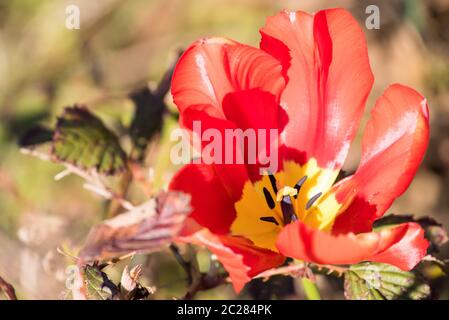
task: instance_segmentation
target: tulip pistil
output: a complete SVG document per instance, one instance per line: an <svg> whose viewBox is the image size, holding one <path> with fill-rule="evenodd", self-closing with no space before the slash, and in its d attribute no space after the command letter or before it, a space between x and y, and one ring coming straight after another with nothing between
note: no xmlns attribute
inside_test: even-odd
<svg viewBox="0 0 449 320"><path fill-rule="evenodd" d="M279 234L288 224L301 222L311 228L327 231L332 226L334 217L341 207L333 195L328 193L338 172L321 168L313 158L303 165L288 161L283 163L283 170L275 173L266 172L257 182L249 180L245 183L240 200L235 203L236 217L231 227L231 231L233 235L246 237L257 246L274 251L278 251L276 244Z"/></svg>
<svg viewBox="0 0 449 320"><path fill-rule="evenodd" d="M297 219L290 196L291 195L284 195L281 202L281 207L283 216L284 224L288 224L292 221L296 221Z"/></svg>
<svg viewBox="0 0 449 320"><path fill-rule="evenodd" d="M286 186L279 188L278 184L274 175L270 174L269 177L270 183L276 195L276 201L280 203L284 225L292 222L298 220L292 201L292 197L297 200L299 192L307 179L307 175L303 176L295 185L294 187ZM275 209L276 205L274 200L269 190L265 187L263 187L263 192L266 202L268 206L271 210ZM309 210L322 194L322 192L319 192L309 199L306 204L305 210ZM275 218L271 216L261 217L260 220L263 221L273 223L279 226L279 222Z"/></svg>

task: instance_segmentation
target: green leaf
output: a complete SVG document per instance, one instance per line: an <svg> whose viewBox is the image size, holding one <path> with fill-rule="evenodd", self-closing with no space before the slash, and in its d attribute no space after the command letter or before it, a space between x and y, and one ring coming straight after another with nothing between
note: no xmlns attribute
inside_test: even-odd
<svg viewBox="0 0 449 320"><path fill-rule="evenodd" d="M428 284L415 273L403 271L396 267L388 264L364 262L356 265L351 266L345 274L345 295L348 299L355 300L384 300L407 299L417 300L427 298L430 294L430 288Z"/></svg>
<svg viewBox="0 0 449 320"><path fill-rule="evenodd" d="M106 127L101 120L89 112L85 107L75 106L74 107L66 108L62 116L58 118L55 133L53 139L53 144L52 153L58 160L70 163L82 169L87 170L93 169L102 174L114 174L123 171L126 166L126 155L119 143L116 135Z"/></svg>
<svg viewBox="0 0 449 320"><path fill-rule="evenodd" d="M87 265L84 269L83 275L86 288L88 299L93 300L108 300L113 299L118 295L119 291L116 285L109 279L105 273L101 271L98 267L94 266Z"/></svg>

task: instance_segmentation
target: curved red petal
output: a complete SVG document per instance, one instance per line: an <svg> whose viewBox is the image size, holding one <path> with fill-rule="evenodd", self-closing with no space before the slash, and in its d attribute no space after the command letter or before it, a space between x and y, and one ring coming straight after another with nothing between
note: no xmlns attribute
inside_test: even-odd
<svg viewBox="0 0 449 320"><path fill-rule="evenodd" d="M218 259L229 274L231 280L235 291L240 292L246 283L250 281L254 276L262 272L280 265L285 261L284 257L272 251L256 247L248 240L240 237L224 236L218 236L213 234L207 230L201 230L190 237L182 239L185 241L206 246Z"/></svg>
<svg viewBox="0 0 449 320"><path fill-rule="evenodd" d="M377 254L369 259L369 261L376 262L381 262L391 264L396 266L403 270L410 270L414 268L417 263L419 263L426 254L429 243L424 237L424 231L417 223L407 223L407 230L404 236L396 243L384 251Z"/></svg>
<svg viewBox="0 0 449 320"><path fill-rule="evenodd" d="M279 104L274 95L259 89L251 89L230 94L223 100L223 109L226 119L233 122L237 128L242 130L242 135L246 139L243 146L248 173L252 181L256 181L261 179L261 174L266 170L273 173L279 170L282 164L279 157L279 134L285 126L288 121L287 115L283 109L279 107Z"/></svg>
<svg viewBox="0 0 449 320"><path fill-rule="evenodd" d="M243 129L275 129L282 130L288 121L288 117L284 110L279 107L279 103L276 99L274 95L260 89L252 89L250 90L240 91L228 95L223 102L223 109L225 117L236 125L236 127Z"/></svg>
<svg viewBox="0 0 449 320"><path fill-rule="evenodd" d="M356 173L342 184L337 192L337 200L344 201L345 194L348 190L356 196L344 212L338 216L333 227L333 233L348 232L363 232L370 231L373 221L382 216L396 198L406 190L413 178L424 156L429 140L429 121L428 108L425 99L413 89L396 84L389 87L377 101L365 130L362 143L362 159Z"/></svg>
<svg viewBox="0 0 449 320"><path fill-rule="evenodd" d="M261 248L254 246L252 242L244 238L240 237L229 237L221 236L220 239L224 245L230 248L234 253L243 257L243 263L250 268L247 273L249 277L253 277L259 274L264 271L271 269L280 265L284 263L285 257L277 253L270 250Z"/></svg>
<svg viewBox="0 0 449 320"><path fill-rule="evenodd" d="M230 165L187 164L172 178L168 189L186 192L191 195L191 200L192 212L190 216L200 225L209 229L213 232L219 234L225 234L229 232L230 227L236 216L234 205L240 198L243 186L247 179L246 171L244 166Z"/></svg>
<svg viewBox="0 0 449 320"><path fill-rule="evenodd" d="M374 232L355 235L351 233L349 234L333 235L323 231L311 229L301 222L297 222L287 225L281 233L276 244L280 252L286 256L314 263L323 264L356 264L363 261L383 262L396 266L404 270L410 270L424 257L429 243L424 239L422 229L417 225L413 223L402 224L393 228L383 230L378 233Z"/></svg>
<svg viewBox="0 0 449 320"><path fill-rule="evenodd" d="M224 138L225 136L225 129L231 129L233 130L237 128L234 123L224 118L222 114L219 114L217 109L210 105L192 105L187 108L180 114L179 123L182 128L187 129L189 134L194 135L191 138L191 142L198 151L205 147L211 143L217 143L217 145L221 145L222 155L221 160L224 164L224 152L226 147ZM203 136L206 130L210 133L210 137L208 136L207 138ZM216 132L218 141L215 141L215 137L214 132Z"/></svg>
<svg viewBox="0 0 449 320"><path fill-rule="evenodd" d="M235 124L227 119L219 118L215 115L214 108L209 105L196 105L188 108L180 115L180 124L185 128L195 135L199 142L193 145L198 151L201 150L201 163L208 164L214 166L215 172L233 201L236 201L240 199L244 183L249 179L247 169L244 164L236 161L230 162L226 161L226 157L228 153L237 157L236 153L239 153L239 141L235 141L231 144L227 143L225 139L226 135L226 130L236 130ZM207 138L203 135L207 132L211 133L211 136ZM193 128L198 125L200 128ZM207 150L207 146L212 147ZM217 149L210 146L216 146L218 150ZM201 135L201 137L196 136Z"/></svg>
<svg viewBox="0 0 449 320"><path fill-rule="evenodd" d="M217 109L209 105L198 105L190 106L181 113L180 118L181 126L197 137L196 147L199 151L202 146L202 154L203 160L208 159L206 163L216 163L227 164L229 168L241 166L241 170L234 172L228 170L227 174L242 174L254 181L260 180L262 174L265 170L276 172L282 164L279 158L278 146L279 132L288 120L285 114L272 94L258 89L251 89L228 94L223 102L223 116L217 115ZM220 147L220 151L211 155L207 145ZM213 133L213 138L204 138L206 132ZM247 173L241 171L246 167ZM205 139L200 139L199 134Z"/></svg>
<svg viewBox="0 0 449 320"><path fill-rule="evenodd" d="M285 130L285 146L298 152L290 152L286 156L298 161L304 161L304 152L307 160L314 157L320 166L338 170L343 163L360 121L367 97L372 87L373 77L370 67L364 35L354 18L346 11L342 9L323 10L313 15L302 12L283 12L273 17L268 18L265 27L261 29L262 38L260 46L279 60L288 71L289 81L281 97L281 104L286 110L290 120Z"/></svg>
<svg viewBox="0 0 449 320"><path fill-rule="evenodd" d="M278 97L285 84L285 80L282 74L282 67L278 60L259 49L238 43L234 41L222 38L211 38L197 41L182 56L175 69L172 82L172 93L175 103L181 112L191 105L200 104L209 104L221 110L222 102L227 93L248 89L257 88L271 93Z"/></svg>

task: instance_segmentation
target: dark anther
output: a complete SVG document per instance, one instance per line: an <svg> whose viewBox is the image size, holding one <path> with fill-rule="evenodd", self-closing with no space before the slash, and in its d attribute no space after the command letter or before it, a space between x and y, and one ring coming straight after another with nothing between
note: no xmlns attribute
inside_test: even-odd
<svg viewBox="0 0 449 320"><path fill-rule="evenodd" d="M268 217L260 217L260 220L266 222L274 223L275 225L279 225L279 224L275 218L271 216L266 216Z"/></svg>
<svg viewBox="0 0 449 320"><path fill-rule="evenodd" d="M273 174L270 173L269 176L270 182L272 186L274 193L277 194L278 190L277 188L276 179Z"/></svg>
<svg viewBox="0 0 449 320"><path fill-rule="evenodd" d="M281 202L281 207L283 215L284 224L287 224L291 222L292 221L296 221L296 217L293 206L291 201L290 196L286 195L287 196L283 196L283 198Z"/></svg>
<svg viewBox="0 0 449 320"><path fill-rule="evenodd" d="M270 209L274 209L275 207L275 203L269 191L264 186L263 191L264 195L267 203Z"/></svg>
<svg viewBox="0 0 449 320"><path fill-rule="evenodd" d="M319 193L315 195L311 198L310 198L306 204L306 210L308 210L313 204L322 194L322 192L319 192Z"/></svg>
<svg viewBox="0 0 449 320"><path fill-rule="evenodd" d="M307 178L307 176L302 177L297 183L296 183L294 187L297 191L297 193L294 197L296 200L299 194L299 192L302 186L306 180Z"/></svg>

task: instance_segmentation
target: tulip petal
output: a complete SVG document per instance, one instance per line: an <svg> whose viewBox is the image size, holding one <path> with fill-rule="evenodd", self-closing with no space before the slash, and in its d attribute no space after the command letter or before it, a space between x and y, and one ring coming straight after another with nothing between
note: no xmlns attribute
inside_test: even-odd
<svg viewBox="0 0 449 320"><path fill-rule="evenodd" d="M188 108L180 115L180 124L196 137L197 141L194 145L198 151L201 150L201 156L203 163L215 165L216 171L226 189L233 199L239 200L243 186L238 185L239 189L235 189L234 181L245 181L249 179L248 173L255 173L251 175L256 179L260 179L259 170L260 164L248 164L248 151L250 144L246 143L244 139L239 139L236 130L239 129L236 124L230 120L221 118L215 114L216 109L209 105L196 105ZM252 142L251 146L257 146L257 142ZM226 182L230 179L230 183Z"/></svg>
<svg viewBox="0 0 449 320"><path fill-rule="evenodd" d="M230 94L223 100L223 109L226 119L234 123L237 128L241 129L245 139L244 152L246 156L246 162L249 175L252 181L257 181L261 179L261 174L266 171L277 172L282 164L279 157L279 134L283 129L288 121L287 115L284 110L280 108L275 96L270 93L257 89L251 89Z"/></svg>
<svg viewBox="0 0 449 320"><path fill-rule="evenodd" d="M248 179L245 167L241 165L217 165L195 164L187 164L173 178L168 189L182 191L191 194L191 200L192 212L190 216L200 225L209 229L213 232L219 234L224 234L229 232L230 227L236 216L234 203L240 199L244 184Z"/></svg>
<svg viewBox="0 0 449 320"><path fill-rule="evenodd" d="M374 221L382 216L396 198L400 196L407 188L411 182L424 156L429 140L429 125L428 108L425 99L413 89L396 84L389 87L377 101L365 130L362 143L362 158L356 173L337 186L336 197L339 202L344 202L348 194L352 194L353 199L350 205L337 217L333 227L333 233L339 233L354 232L354 233L370 231Z"/></svg>
<svg viewBox="0 0 449 320"><path fill-rule="evenodd" d="M224 99L223 110L226 118L236 124L236 127L243 129L275 129L282 130L288 121L287 115L283 109L279 108L279 104L274 95L265 91L258 89L251 89L230 94Z"/></svg>
<svg viewBox="0 0 449 320"><path fill-rule="evenodd" d="M172 93L175 103L181 112L191 105L202 104L210 104L221 111L223 98L229 93L242 90L257 88L271 93L278 97L285 84L285 79L282 72L282 67L278 60L261 50L230 40L222 38L211 38L200 40L194 43L182 56L175 69L172 82Z"/></svg>
<svg viewBox="0 0 449 320"><path fill-rule="evenodd" d="M366 233L355 235L351 233L347 234L334 235L329 233L307 227L304 223L297 221L297 222L287 225L280 234L277 242L277 246L280 252L286 256L314 263L323 264L355 264L365 261L369 261L387 263L398 267L404 270L410 270L425 256L428 243L424 238L424 233L421 227L415 223L408 223L404 224L377 232Z"/></svg>
<svg viewBox="0 0 449 320"><path fill-rule="evenodd" d="M365 39L362 31L350 13L342 9L323 10L313 15L299 11L294 12L285 11L273 17L268 18L265 27L261 29L262 38L260 47L278 59L288 71L288 83L281 97L281 105L285 108L290 120L284 132L285 136L283 141L289 150L285 157L304 162L314 157L320 166L331 169L339 169L345 160L350 144L353 139L363 113L366 100L372 86L373 78L369 63Z"/></svg>
<svg viewBox="0 0 449 320"><path fill-rule="evenodd" d="M213 235L209 230L204 229L188 238L184 238L183 241L205 246L212 252L223 265L223 266L228 273L233 285L235 291L239 293L247 282L249 282L253 277L262 272L280 265L285 261L285 257L272 251L265 249L261 249L255 246L248 240L242 237L222 236Z"/></svg>
<svg viewBox="0 0 449 320"><path fill-rule="evenodd" d="M179 122L181 127L188 130L189 134L193 134L191 144L199 151L212 143L214 143L221 147L221 155L214 155L217 163L219 159L223 164L225 161L225 129L231 129L233 130L237 128L234 123L226 119L220 114L218 113L217 109L210 105L194 105L185 109L180 115Z"/></svg>
<svg viewBox="0 0 449 320"><path fill-rule="evenodd" d="M424 231L417 223L409 223L408 226L407 231L402 239L384 251L377 254L369 259L369 261L376 262L381 262L391 264L396 266L403 270L411 270L426 254L429 243L424 237Z"/></svg>
<svg viewBox="0 0 449 320"><path fill-rule="evenodd" d="M181 126L197 137L196 149L202 146L202 157L210 159L209 163L223 163L245 165L249 178L253 181L259 181L265 171L276 172L281 164L279 157L278 147L279 133L287 121L286 115L280 108L273 95L259 89L252 89L228 94L223 103L224 116L217 115L217 109L209 105L198 105L190 106L181 113L180 120ZM209 152L205 152L207 146L216 145L220 150L212 156ZM213 138L204 138L205 133L212 134Z"/></svg>

